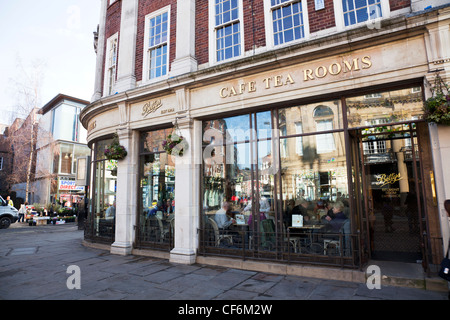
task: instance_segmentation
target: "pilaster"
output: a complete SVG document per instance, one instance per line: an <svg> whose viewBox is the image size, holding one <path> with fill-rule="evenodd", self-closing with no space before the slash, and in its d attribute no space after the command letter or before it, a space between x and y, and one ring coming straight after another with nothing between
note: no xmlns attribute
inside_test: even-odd
<svg viewBox="0 0 450 320"><path fill-rule="evenodd" d="M136 222L137 212L137 206L138 200L135 186L137 185L138 173L137 161L138 153L138 142L139 136L137 131L133 131L125 126L121 126L117 131L120 143L126 148L127 152L125 159L118 161L117 180L121 182L117 184L116 201L116 226L115 241L111 246L111 254L127 255L131 253L135 236L134 226Z"/></svg>
<svg viewBox="0 0 450 320"><path fill-rule="evenodd" d="M170 77L175 76L195 71L197 70L197 62L195 58L195 0L178 0L177 5L176 39L176 56L171 66Z"/></svg>
<svg viewBox="0 0 450 320"><path fill-rule="evenodd" d="M99 25L97 45L96 62L96 66L94 88L94 93L91 98L91 102L95 101L101 98L102 94L102 89L103 67L103 62L105 47L105 34L106 12L108 4L108 0L101 0L100 20Z"/></svg>
<svg viewBox="0 0 450 320"><path fill-rule="evenodd" d="M119 40L119 48L117 74L117 81L115 85L115 90L118 92L123 92L136 87L135 67L137 27L138 5L138 0L129 0L125 1L122 1L122 10L120 31Z"/></svg>
<svg viewBox="0 0 450 320"><path fill-rule="evenodd" d="M188 143L189 147L182 157L175 157L175 191L176 195L174 235L175 234L174 248L170 253L170 261L185 264L192 264L196 262L196 256L198 245L199 214L200 210L198 198L199 200L200 181L199 183L200 164L194 161L196 154L201 153L201 148L200 144L195 142L201 141L201 122L186 117L178 121L178 127L182 135Z"/></svg>

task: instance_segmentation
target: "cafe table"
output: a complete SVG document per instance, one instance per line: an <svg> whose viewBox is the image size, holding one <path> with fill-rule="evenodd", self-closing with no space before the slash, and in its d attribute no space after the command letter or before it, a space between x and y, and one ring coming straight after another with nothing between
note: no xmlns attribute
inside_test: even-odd
<svg viewBox="0 0 450 320"><path fill-rule="evenodd" d="M289 237L292 237L292 235L296 235L295 236L299 235L300 230L300 234L306 235L308 240L310 242L305 245L307 246L311 246L313 242L313 235L315 231L317 231L321 230L324 226L323 224L316 224L308 225L304 224L303 226L292 226L288 227L288 231ZM300 248L299 247L301 253L301 246ZM292 233L290 232L295 231ZM299 245L300 247L300 242Z"/></svg>

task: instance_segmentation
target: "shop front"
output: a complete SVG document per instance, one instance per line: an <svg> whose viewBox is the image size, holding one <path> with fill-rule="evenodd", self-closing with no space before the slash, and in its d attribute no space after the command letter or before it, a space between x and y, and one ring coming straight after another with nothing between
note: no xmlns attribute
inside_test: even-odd
<svg viewBox="0 0 450 320"><path fill-rule="evenodd" d="M337 99L287 107L280 107L264 111L203 121L202 211L202 232L200 253L280 260L299 261L356 266L370 258L415 262L424 258L422 233L427 230L424 205L424 192L421 152L427 152L426 145L419 144L428 137L427 126L422 120L422 90L420 84L395 90L344 97ZM225 203L227 214L237 222L225 227L217 217Z"/></svg>
<svg viewBox="0 0 450 320"><path fill-rule="evenodd" d="M166 252L171 261L194 264L198 256L207 257L223 256L245 261L254 259L291 263L334 265L356 268L373 259L415 262L440 252L429 240L440 238L436 206L433 202L433 171L428 125L423 119L423 104L427 88L428 65L423 37L416 36L348 51L338 48L326 55L321 51L308 57L286 53L285 59L250 68L235 65L237 72L199 72L195 82L188 77L176 80L167 87L163 84L156 93L138 89L126 95L119 94L89 106L82 116L93 152L90 217L90 239L101 236L108 206L115 206L115 215L105 236L111 245L111 252L125 254L138 250L157 250ZM101 155L108 142L107 137L115 132L129 153L125 159L112 163ZM174 130L186 140L182 155L170 154L165 146ZM416 56L407 54L409 48L415 48ZM395 57L396 64L390 64L388 57Z"/></svg>

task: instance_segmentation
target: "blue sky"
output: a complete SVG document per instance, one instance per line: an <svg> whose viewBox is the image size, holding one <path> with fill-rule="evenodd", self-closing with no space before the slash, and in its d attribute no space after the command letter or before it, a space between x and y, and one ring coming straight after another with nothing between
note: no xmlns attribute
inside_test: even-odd
<svg viewBox="0 0 450 320"><path fill-rule="evenodd" d="M8 124L15 112L17 101L16 95L17 89L12 79L20 79L23 74L18 66L18 61L28 73L37 60L42 61L43 65L42 71L44 75L40 92L41 99L39 107L44 105L59 93L65 94L90 101L94 90L95 64L96 59L93 44L93 34L96 30L100 15L100 0L0 0L0 123Z"/></svg>

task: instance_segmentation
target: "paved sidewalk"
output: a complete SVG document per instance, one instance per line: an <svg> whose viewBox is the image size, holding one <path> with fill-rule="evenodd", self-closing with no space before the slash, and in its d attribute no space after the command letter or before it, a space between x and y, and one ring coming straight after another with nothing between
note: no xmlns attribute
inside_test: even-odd
<svg viewBox="0 0 450 320"><path fill-rule="evenodd" d="M330 300L448 300L447 292L442 292L403 287L389 286L371 290L364 284L293 276L289 276L201 265L178 265L162 259L134 256L121 256L113 255L106 251L86 247L82 245L83 233L75 224L39 226L32 227L16 224L8 229L0 229L0 299L7 300L179 300ZM68 289L67 284L74 274L68 271L69 266L79 266L81 289ZM72 286L76 281L69 282Z"/></svg>

